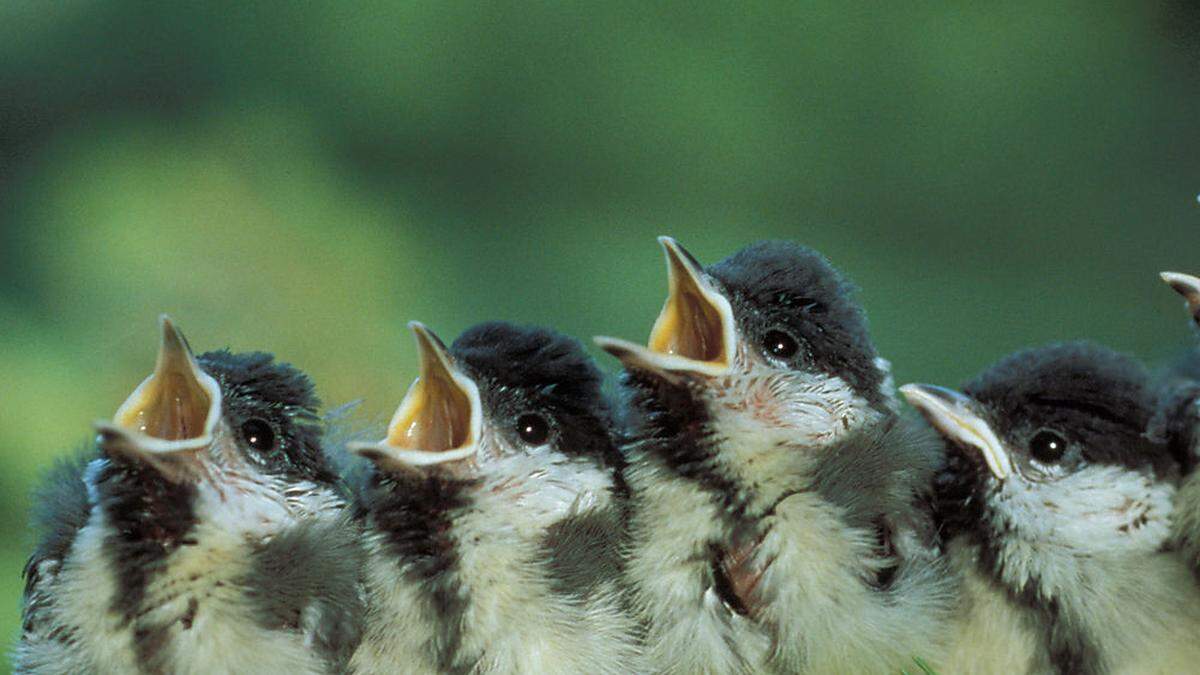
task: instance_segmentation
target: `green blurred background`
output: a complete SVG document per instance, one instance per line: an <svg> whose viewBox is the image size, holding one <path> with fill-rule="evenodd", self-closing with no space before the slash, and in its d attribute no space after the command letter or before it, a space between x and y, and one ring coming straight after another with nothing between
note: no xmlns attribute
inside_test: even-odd
<svg viewBox="0 0 1200 675"><path fill-rule="evenodd" d="M600 332L642 339L662 302L665 282L655 234L671 233L708 263L760 238L793 238L823 251L859 284L881 352L894 361L896 378L955 384L1011 349L1084 335L1160 363L1189 342L1180 302L1155 277L1159 269L1200 270L1200 10L1191 2L903 3L865 10L846 3L339 3L157 3L7 0L0 4L0 440L0 636L16 635L29 491L43 467L89 436L90 421L108 416L153 366L158 312L172 314L196 348L268 349L310 371L330 404L363 398L362 416L385 419L415 373L406 320L420 318L448 339L473 322L493 317L551 325L584 338Z"/></svg>

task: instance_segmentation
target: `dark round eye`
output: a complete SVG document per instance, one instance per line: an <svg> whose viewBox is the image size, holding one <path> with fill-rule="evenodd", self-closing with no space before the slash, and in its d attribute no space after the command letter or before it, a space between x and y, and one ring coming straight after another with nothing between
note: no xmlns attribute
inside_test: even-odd
<svg viewBox="0 0 1200 675"><path fill-rule="evenodd" d="M771 329L764 335L762 345L767 354L780 359L787 359L795 355L799 348L797 341L790 334L778 329Z"/></svg>
<svg viewBox="0 0 1200 675"><path fill-rule="evenodd" d="M541 445L547 441L550 433L549 422L541 415L533 413L528 413L520 416L517 421L517 432L522 441L533 446Z"/></svg>
<svg viewBox="0 0 1200 675"><path fill-rule="evenodd" d="M1051 431L1044 430L1036 433L1030 441L1029 450L1032 457L1040 462L1048 464L1054 463L1061 459L1067 448L1067 441L1060 435Z"/></svg>
<svg viewBox="0 0 1200 675"><path fill-rule="evenodd" d="M241 430L243 440L252 448L263 451L273 448L275 441L275 435L274 431L269 423L259 418L253 418L243 423Z"/></svg>

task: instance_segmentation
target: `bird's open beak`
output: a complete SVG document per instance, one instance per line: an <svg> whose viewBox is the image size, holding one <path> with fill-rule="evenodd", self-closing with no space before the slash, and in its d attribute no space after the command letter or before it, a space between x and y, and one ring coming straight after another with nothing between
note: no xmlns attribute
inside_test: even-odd
<svg viewBox="0 0 1200 675"><path fill-rule="evenodd" d="M995 478L1002 481L1013 473L1013 465L1006 448L983 417L978 404L975 400L954 390L928 384L906 384L899 389L911 405L918 409L943 436L957 443L975 448L981 453L989 469Z"/></svg>
<svg viewBox="0 0 1200 675"><path fill-rule="evenodd" d="M713 287L698 262L674 239L665 236L658 238L666 257L669 281L669 295L653 327L647 346L616 338L595 337L596 344L631 367L665 373L690 372L711 375L720 375L728 372L734 358L737 337L736 326L729 301Z"/></svg>
<svg viewBox="0 0 1200 675"><path fill-rule="evenodd" d="M106 451L146 458L173 454L205 448L212 443L215 428L220 418L222 396L218 382L199 367L184 337L165 315L160 317L161 343L154 372L141 383L119 408L111 421L97 421L98 442Z"/></svg>
<svg viewBox="0 0 1200 675"><path fill-rule="evenodd" d="M435 334L418 321L408 324L416 339L420 361L420 374L411 386L388 426L386 438L380 442L351 444L348 448L373 461L393 463L408 466L426 466L466 459L475 454L480 436L482 410L477 384L455 367L445 346Z"/></svg>
<svg viewBox="0 0 1200 675"><path fill-rule="evenodd" d="M1174 290L1185 298L1194 322L1200 327L1200 278L1190 275L1172 272L1161 272L1160 277Z"/></svg>

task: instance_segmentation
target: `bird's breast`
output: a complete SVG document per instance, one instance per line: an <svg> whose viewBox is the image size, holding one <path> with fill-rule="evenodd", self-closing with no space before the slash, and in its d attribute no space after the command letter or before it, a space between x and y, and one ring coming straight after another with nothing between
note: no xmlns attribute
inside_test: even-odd
<svg viewBox="0 0 1200 675"><path fill-rule="evenodd" d="M744 525L733 529L732 534L726 541L712 544L713 555L712 568L712 589L723 602L728 611L753 619L758 616L763 597L759 590L764 574L774 558L760 555L760 546L767 533L756 527Z"/></svg>

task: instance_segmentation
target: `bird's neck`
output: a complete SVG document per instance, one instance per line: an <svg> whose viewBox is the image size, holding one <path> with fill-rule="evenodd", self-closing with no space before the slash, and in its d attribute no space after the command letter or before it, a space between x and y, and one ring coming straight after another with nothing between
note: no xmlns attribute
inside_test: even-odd
<svg viewBox="0 0 1200 675"><path fill-rule="evenodd" d="M984 546L976 563L984 574L998 581L1013 608L1027 608L1033 618L1033 635L1039 636L1043 658L1062 672L1120 673L1125 672L1174 672L1169 668L1145 665L1181 658L1180 652L1194 657L1200 653L1200 645L1193 646L1195 632L1200 629L1200 595L1194 578L1180 556L1171 550L1134 555L1069 556L1061 551L1039 568L1038 575L1019 582L1015 570L999 568L998 553Z"/></svg>
<svg viewBox="0 0 1200 675"><path fill-rule="evenodd" d="M569 556L616 546L616 542L584 541L573 524L576 519L587 520L579 526L592 536L602 530L589 520L612 506L612 476L598 466L562 477L540 461L535 477L552 481L557 486L537 485L512 478L501 480L453 480L435 476L377 477L368 493L368 523L374 547L371 584L381 613L406 622L416 606L430 636L413 648L425 651L440 667L452 670L492 652L545 651L547 655L560 649L547 643L546 625L573 625L582 620L577 599L568 599L578 588L562 594L556 588L555 566L604 568L600 560L577 565ZM553 545L560 539L575 542L565 559L559 559Z"/></svg>
<svg viewBox="0 0 1200 675"><path fill-rule="evenodd" d="M980 536L985 552L979 562L1008 592L1014 602L1035 608L1042 621L1050 659L1067 672L1103 672L1117 662L1123 645L1156 640L1160 631L1149 629L1148 617L1177 614L1177 623L1196 626L1195 612L1179 602L1181 596L1200 598L1180 556L1166 549L1174 489L1172 483L1154 480L1152 476L1109 468L1082 471L1049 488L1029 492L1011 481L988 501Z"/></svg>
<svg viewBox="0 0 1200 675"><path fill-rule="evenodd" d="M105 523L106 533L102 544L118 587L114 600L114 611L131 618L140 608L152 577L161 572L166 560L185 543L189 542L197 526L196 503L197 493L193 485L172 483L153 469L101 460L91 466L89 486L94 503Z"/></svg>
<svg viewBox="0 0 1200 675"><path fill-rule="evenodd" d="M342 502L329 488L310 483L290 485L286 493L279 481L259 474L220 475L211 465L207 481L174 482L151 468L100 459L89 468L87 483L95 509L93 523L105 532L102 537L103 557L109 561L117 586L113 604L120 613L131 615L165 600L159 596L181 577L191 583L219 585L244 573L253 552L279 532L302 519L340 511Z"/></svg>
<svg viewBox="0 0 1200 675"><path fill-rule="evenodd" d="M754 364L744 364L728 374L699 381L673 383L634 376L631 381L637 417L632 420L634 433L628 449L654 455L668 470L696 484L722 502L724 510L736 515L762 516L779 499L796 490L817 490L822 465L848 446L890 432L898 418L887 406L876 407L839 377L818 373L779 371ZM899 471L909 471L908 467L895 467Z"/></svg>

